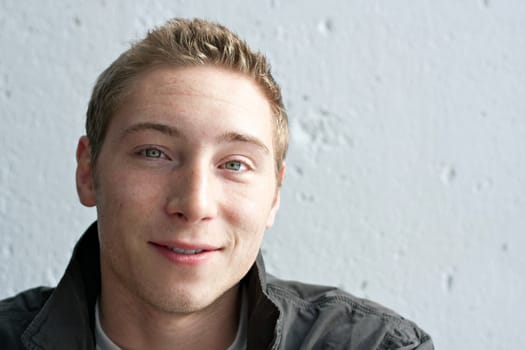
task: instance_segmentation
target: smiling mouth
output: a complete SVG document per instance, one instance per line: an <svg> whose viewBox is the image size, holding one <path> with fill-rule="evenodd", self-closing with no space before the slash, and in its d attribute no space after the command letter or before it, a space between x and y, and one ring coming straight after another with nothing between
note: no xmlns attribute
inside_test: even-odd
<svg viewBox="0 0 525 350"><path fill-rule="evenodd" d="M179 254L192 255L198 254L204 251L203 249L187 250L181 248L168 246L164 246L168 249L174 252Z"/></svg>
<svg viewBox="0 0 525 350"><path fill-rule="evenodd" d="M161 248L177 254L186 255L195 255L219 250L221 249L214 246L210 246L203 244L192 244L182 243L160 242L156 242L150 241L149 243L157 247L157 248Z"/></svg>
<svg viewBox="0 0 525 350"><path fill-rule="evenodd" d="M204 244L191 244L179 242L152 242L148 242L163 256L173 263L183 266L195 266L206 263L220 252L222 248Z"/></svg>

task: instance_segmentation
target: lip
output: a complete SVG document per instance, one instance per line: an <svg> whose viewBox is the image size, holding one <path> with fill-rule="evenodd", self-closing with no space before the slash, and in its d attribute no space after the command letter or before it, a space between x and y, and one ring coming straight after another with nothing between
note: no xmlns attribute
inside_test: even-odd
<svg viewBox="0 0 525 350"><path fill-rule="evenodd" d="M196 250L213 251L218 250L221 248L220 247L203 243L192 243L180 241L150 241L149 243L156 245L174 247L186 250Z"/></svg>
<svg viewBox="0 0 525 350"><path fill-rule="evenodd" d="M221 250L219 247L206 244L181 242L177 241L156 241L154 242L148 242L152 247L171 262L176 264L185 265L199 265L204 263ZM177 253L167 247L173 247L186 250L202 250L201 252L194 254L189 254Z"/></svg>

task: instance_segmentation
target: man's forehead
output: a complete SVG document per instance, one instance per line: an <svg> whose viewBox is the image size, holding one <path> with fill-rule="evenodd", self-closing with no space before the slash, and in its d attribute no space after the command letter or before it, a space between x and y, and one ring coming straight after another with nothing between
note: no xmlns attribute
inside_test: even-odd
<svg viewBox="0 0 525 350"><path fill-rule="evenodd" d="M237 99L250 99L255 108L265 108L271 111L270 103L264 91L253 77L249 75L216 65L171 66L167 65L160 65L152 67L138 75L133 81L130 86L130 97L133 98L138 94L150 94L154 96L169 96L175 93L181 96L193 97L197 96L215 99L227 103L231 103L231 96L236 96ZM224 95L224 91L229 92Z"/></svg>
<svg viewBox="0 0 525 350"><path fill-rule="evenodd" d="M192 118L210 105L214 108L214 117L219 118L229 117L229 113L240 114L244 118L239 118L238 122L243 124L248 121L259 123L256 119L262 119L264 123L269 122L274 127L274 115L269 100L257 83L249 76L214 66L203 66L181 67L161 66L144 72L136 77L112 118L113 119L120 114L128 114L127 119L135 115L141 115L140 120L129 121L130 123L151 122L169 118L170 115L178 116L188 119Z"/></svg>

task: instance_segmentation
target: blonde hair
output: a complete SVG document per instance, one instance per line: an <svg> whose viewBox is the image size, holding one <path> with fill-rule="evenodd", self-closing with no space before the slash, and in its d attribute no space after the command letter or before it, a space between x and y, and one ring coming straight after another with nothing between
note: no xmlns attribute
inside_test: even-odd
<svg viewBox="0 0 525 350"><path fill-rule="evenodd" d="M122 104L130 84L139 74L154 66L161 65L171 65L177 67L204 65L214 65L244 74L252 78L262 89L272 108L274 120L274 142L276 169L278 174L286 155L289 137L288 122L279 87L271 74L270 67L264 55L249 48L246 42L222 25L200 19L176 19L170 20L163 25L148 32L147 36L133 45L116 59L111 65L100 74L94 87L87 111L86 132L90 143L92 160L94 165L101 149L108 126L112 116Z"/></svg>

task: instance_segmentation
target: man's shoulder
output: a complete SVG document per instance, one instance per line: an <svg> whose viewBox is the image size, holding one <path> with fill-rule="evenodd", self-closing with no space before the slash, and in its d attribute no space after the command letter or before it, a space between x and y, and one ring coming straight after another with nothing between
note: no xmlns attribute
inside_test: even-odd
<svg viewBox="0 0 525 350"><path fill-rule="evenodd" d="M267 287L267 293L278 305L281 310L281 325L283 333L283 342L296 342L289 334L302 334L301 344L292 344L301 348L316 348L322 344L324 349L336 348L355 349L434 349L429 335L419 328L416 324L393 311L379 304L369 300L356 297L336 287L323 286L303 283L294 281L285 281L269 276Z"/></svg>
<svg viewBox="0 0 525 350"><path fill-rule="evenodd" d="M282 280L270 275L267 281L267 289L269 294L286 302L289 302L302 309L325 309L329 310L334 309L349 310L353 313L357 313L365 315L375 316L389 320L404 320L404 318L392 310L376 302L366 299L357 297L337 287L331 286L311 284L296 281Z"/></svg>
<svg viewBox="0 0 525 350"><path fill-rule="evenodd" d="M16 295L0 301L0 324L6 321L10 320L14 321L23 319L32 318L37 313L38 313L51 294L54 288L46 287L37 287L21 292Z"/></svg>
<svg viewBox="0 0 525 350"><path fill-rule="evenodd" d="M36 287L22 292L12 297L0 301L0 343L10 349L14 349L21 348L20 337L29 324L40 310L48 299L53 290L52 288L44 287Z"/></svg>

